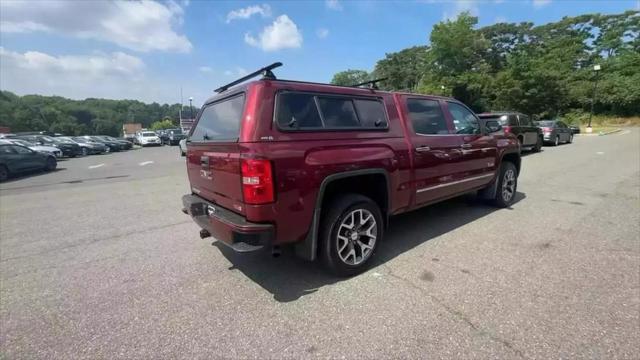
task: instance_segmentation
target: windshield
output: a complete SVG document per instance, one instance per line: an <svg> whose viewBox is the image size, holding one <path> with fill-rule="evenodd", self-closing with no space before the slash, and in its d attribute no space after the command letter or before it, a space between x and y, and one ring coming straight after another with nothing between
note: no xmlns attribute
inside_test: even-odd
<svg viewBox="0 0 640 360"><path fill-rule="evenodd" d="M545 127L552 127L556 124L555 123L554 121L544 120L542 121L538 121L538 126Z"/></svg>
<svg viewBox="0 0 640 360"><path fill-rule="evenodd" d="M146 132L142 133L142 136L145 137L152 137L157 136L157 134L153 132Z"/></svg>
<svg viewBox="0 0 640 360"><path fill-rule="evenodd" d="M497 121L500 125L508 125L508 116L506 115L483 115L479 117L485 121L489 120L493 120Z"/></svg>
<svg viewBox="0 0 640 360"><path fill-rule="evenodd" d="M13 143L29 147L34 146L36 145L32 143L24 140L11 140Z"/></svg>

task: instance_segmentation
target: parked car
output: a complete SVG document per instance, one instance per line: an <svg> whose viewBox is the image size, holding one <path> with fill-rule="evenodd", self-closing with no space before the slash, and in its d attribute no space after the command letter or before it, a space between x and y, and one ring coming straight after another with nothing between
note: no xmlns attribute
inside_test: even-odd
<svg viewBox="0 0 640 360"><path fill-rule="evenodd" d="M50 154L53 155L57 158L61 158L63 156L62 152L59 148L51 146L47 146L39 145L23 140L15 138L6 138L5 140L15 144L27 147L32 150Z"/></svg>
<svg viewBox="0 0 640 360"><path fill-rule="evenodd" d="M267 248L277 255L283 245L292 245L299 256L309 260L321 259L327 268L339 275L353 275L365 270L384 236L389 217L470 192L479 191L480 198L489 199L498 207L508 207L514 202L521 162L518 141L514 135L485 126L467 106L452 98L329 85L275 79L271 72L273 64L217 90L217 95L207 100L196 121L187 143L187 170L191 192L182 197L183 209L201 228L200 237L212 236L238 252L256 251ZM268 74L263 79L231 87L261 73Z"/></svg>
<svg viewBox="0 0 640 360"><path fill-rule="evenodd" d="M579 134L581 131L579 126L574 124L570 124L572 125L568 125L573 134Z"/></svg>
<svg viewBox="0 0 640 360"><path fill-rule="evenodd" d="M557 147L560 143L571 143L573 140L573 133L571 130L564 122L555 120L542 120L538 121L538 125L542 131L545 144L550 144Z"/></svg>
<svg viewBox="0 0 640 360"><path fill-rule="evenodd" d="M162 145L165 145L167 141L166 140L168 139L168 135L166 132L166 130L156 130L155 132L158 137L160 138Z"/></svg>
<svg viewBox="0 0 640 360"><path fill-rule="evenodd" d="M186 147L187 138L183 138L179 143L180 153L182 157L186 156L187 146Z"/></svg>
<svg viewBox="0 0 640 360"><path fill-rule="evenodd" d="M103 154L107 152L108 148L105 144L100 143L81 137L64 137L72 141L73 141L79 145L81 149L81 153L83 156L99 154Z"/></svg>
<svg viewBox="0 0 640 360"><path fill-rule="evenodd" d="M539 129L531 120L527 115L515 112L489 112L477 115L482 119L489 120L495 120L499 122L504 132L514 134L517 138L522 148L533 150L535 152L539 152L543 144L542 134Z"/></svg>
<svg viewBox="0 0 640 360"><path fill-rule="evenodd" d="M4 140L0 140L0 181L5 181L11 176L21 173L30 171L41 170L52 171L56 169L57 165L56 157L50 153L35 151L25 146L19 145L10 141Z"/></svg>
<svg viewBox="0 0 640 360"><path fill-rule="evenodd" d="M129 141L125 139L114 138L114 137L102 135L100 135L96 136L106 141L114 142L119 144L121 150L129 150L133 148L133 144Z"/></svg>
<svg viewBox="0 0 640 360"><path fill-rule="evenodd" d="M44 146L55 147L61 150L64 156L71 157L75 157L81 155L81 151L80 147L77 143L57 137L53 137L45 135L21 135L14 138L25 140L31 143Z"/></svg>
<svg viewBox="0 0 640 360"><path fill-rule="evenodd" d="M149 131L143 131L138 134L137 139L138 143L142 146L157 145L162 145L160 138L159 138L155 132Z"/></svg>
<svg viewBox="0 0 640 360"><path fill-rule="evenodd" d="M171 146L175 145L179 145L179 143L182 139L186 138L186 136L181 129L169 129L165 130L163 134L165 134L161 138L163 142L163 144L167 144Z"/></svg>
<svg viewBox="0 0 640 360"><path fill-rule="evenodd" d="M87 135L78 137L84 139L88 141L95 142L102 144L103 144L107 147L106 152L107 153L113 152L117 152L121 151L122 147L122 145L117 142L112 141L104 139L98 136L92 136Z"/></svg>

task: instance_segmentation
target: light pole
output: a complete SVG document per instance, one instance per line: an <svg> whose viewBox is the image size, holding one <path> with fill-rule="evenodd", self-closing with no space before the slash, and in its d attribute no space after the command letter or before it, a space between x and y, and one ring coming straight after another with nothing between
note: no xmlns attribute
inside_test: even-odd
<svg viewBox="0 0 640 360"><path fill-rule="evenodd" d="M591 107L589 119L588 124L586 131L588 133L592 133L592 125L591 127L593 113L594 111L594 104L596 95L598 80L599 79L598 74L601 69L601 65L597 64L595 65L594 65L593 69L595 73L595 81L591 102Z"/></svg>
<svg viewBox="0 0 640 360"><path fill-rule="evenodd" d="M189 98L190 108L190 119L193 119L193 109L192 105L193 97L191 97Z"/></svg>

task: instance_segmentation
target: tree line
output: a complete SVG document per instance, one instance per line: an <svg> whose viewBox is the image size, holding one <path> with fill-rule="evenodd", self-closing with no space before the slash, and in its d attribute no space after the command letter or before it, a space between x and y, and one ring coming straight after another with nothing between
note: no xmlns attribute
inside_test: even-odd
<svg viewBox="0 0 640 360"><path fill-rule="evenodd" d="M73 100L57 96L51 96L31 95L19 96L8 91L0 91L0 127L9 127L11 132L38 131L47 131L69 135L92 135L96 134L116 136L122 135L122 124L127 123L140 123L143 127L158 129L179 126L180 104L162 104L155 103L147 104L134 100L114 100L90 98L83 100ZM183 118L189 118L191 110L188 106L183 106ZM193 106L193 115L197 114L198 108Z"/></svg>
<svg viewBox="0 0 640 360"><path fill-rule="evenodd" d="M537 26L530 22L514 23L498 23L477 29L478 18L462 12L455 20L447 20L434 25L429 38L429 45L421 45L386 54L385 58L378 61L371 73L364 70L346 70L334 75L332 84L350 85L378 78L387 78L378 85L384 90L405 91L426 94L451 96L465 103L477 112L503 110L518 111L543 118L563 117L570 122L584 120L589 113L597 79L597 89L593 107L596 114L619 116L640 116L640 11L628 11L621 14L608 15L592 14L564 18L560 21ZM600 65L600 71L594 71L594 65Z"/></svg>

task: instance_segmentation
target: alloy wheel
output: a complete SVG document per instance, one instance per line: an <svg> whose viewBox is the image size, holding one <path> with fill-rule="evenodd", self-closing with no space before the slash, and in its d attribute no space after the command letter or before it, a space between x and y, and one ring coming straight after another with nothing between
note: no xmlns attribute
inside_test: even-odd
<svg viewBox="0 0 640 360"><path fill-rule="evenodd" d="M502 196L504 201L508 203L511 200L515 193L516 183L516 179L514 170L508 169L505 173L503 178L502 185Z"/></svg>
<svg viewBox="0 0 640 360"><path fill-rule="evenodd" d="M366 261L371 255L374 248L377 237L377 224L374 216L368 209L355 209L345 216L339 226L337 233L337 252L340 259L347 265L356 266Z"/></svg>

